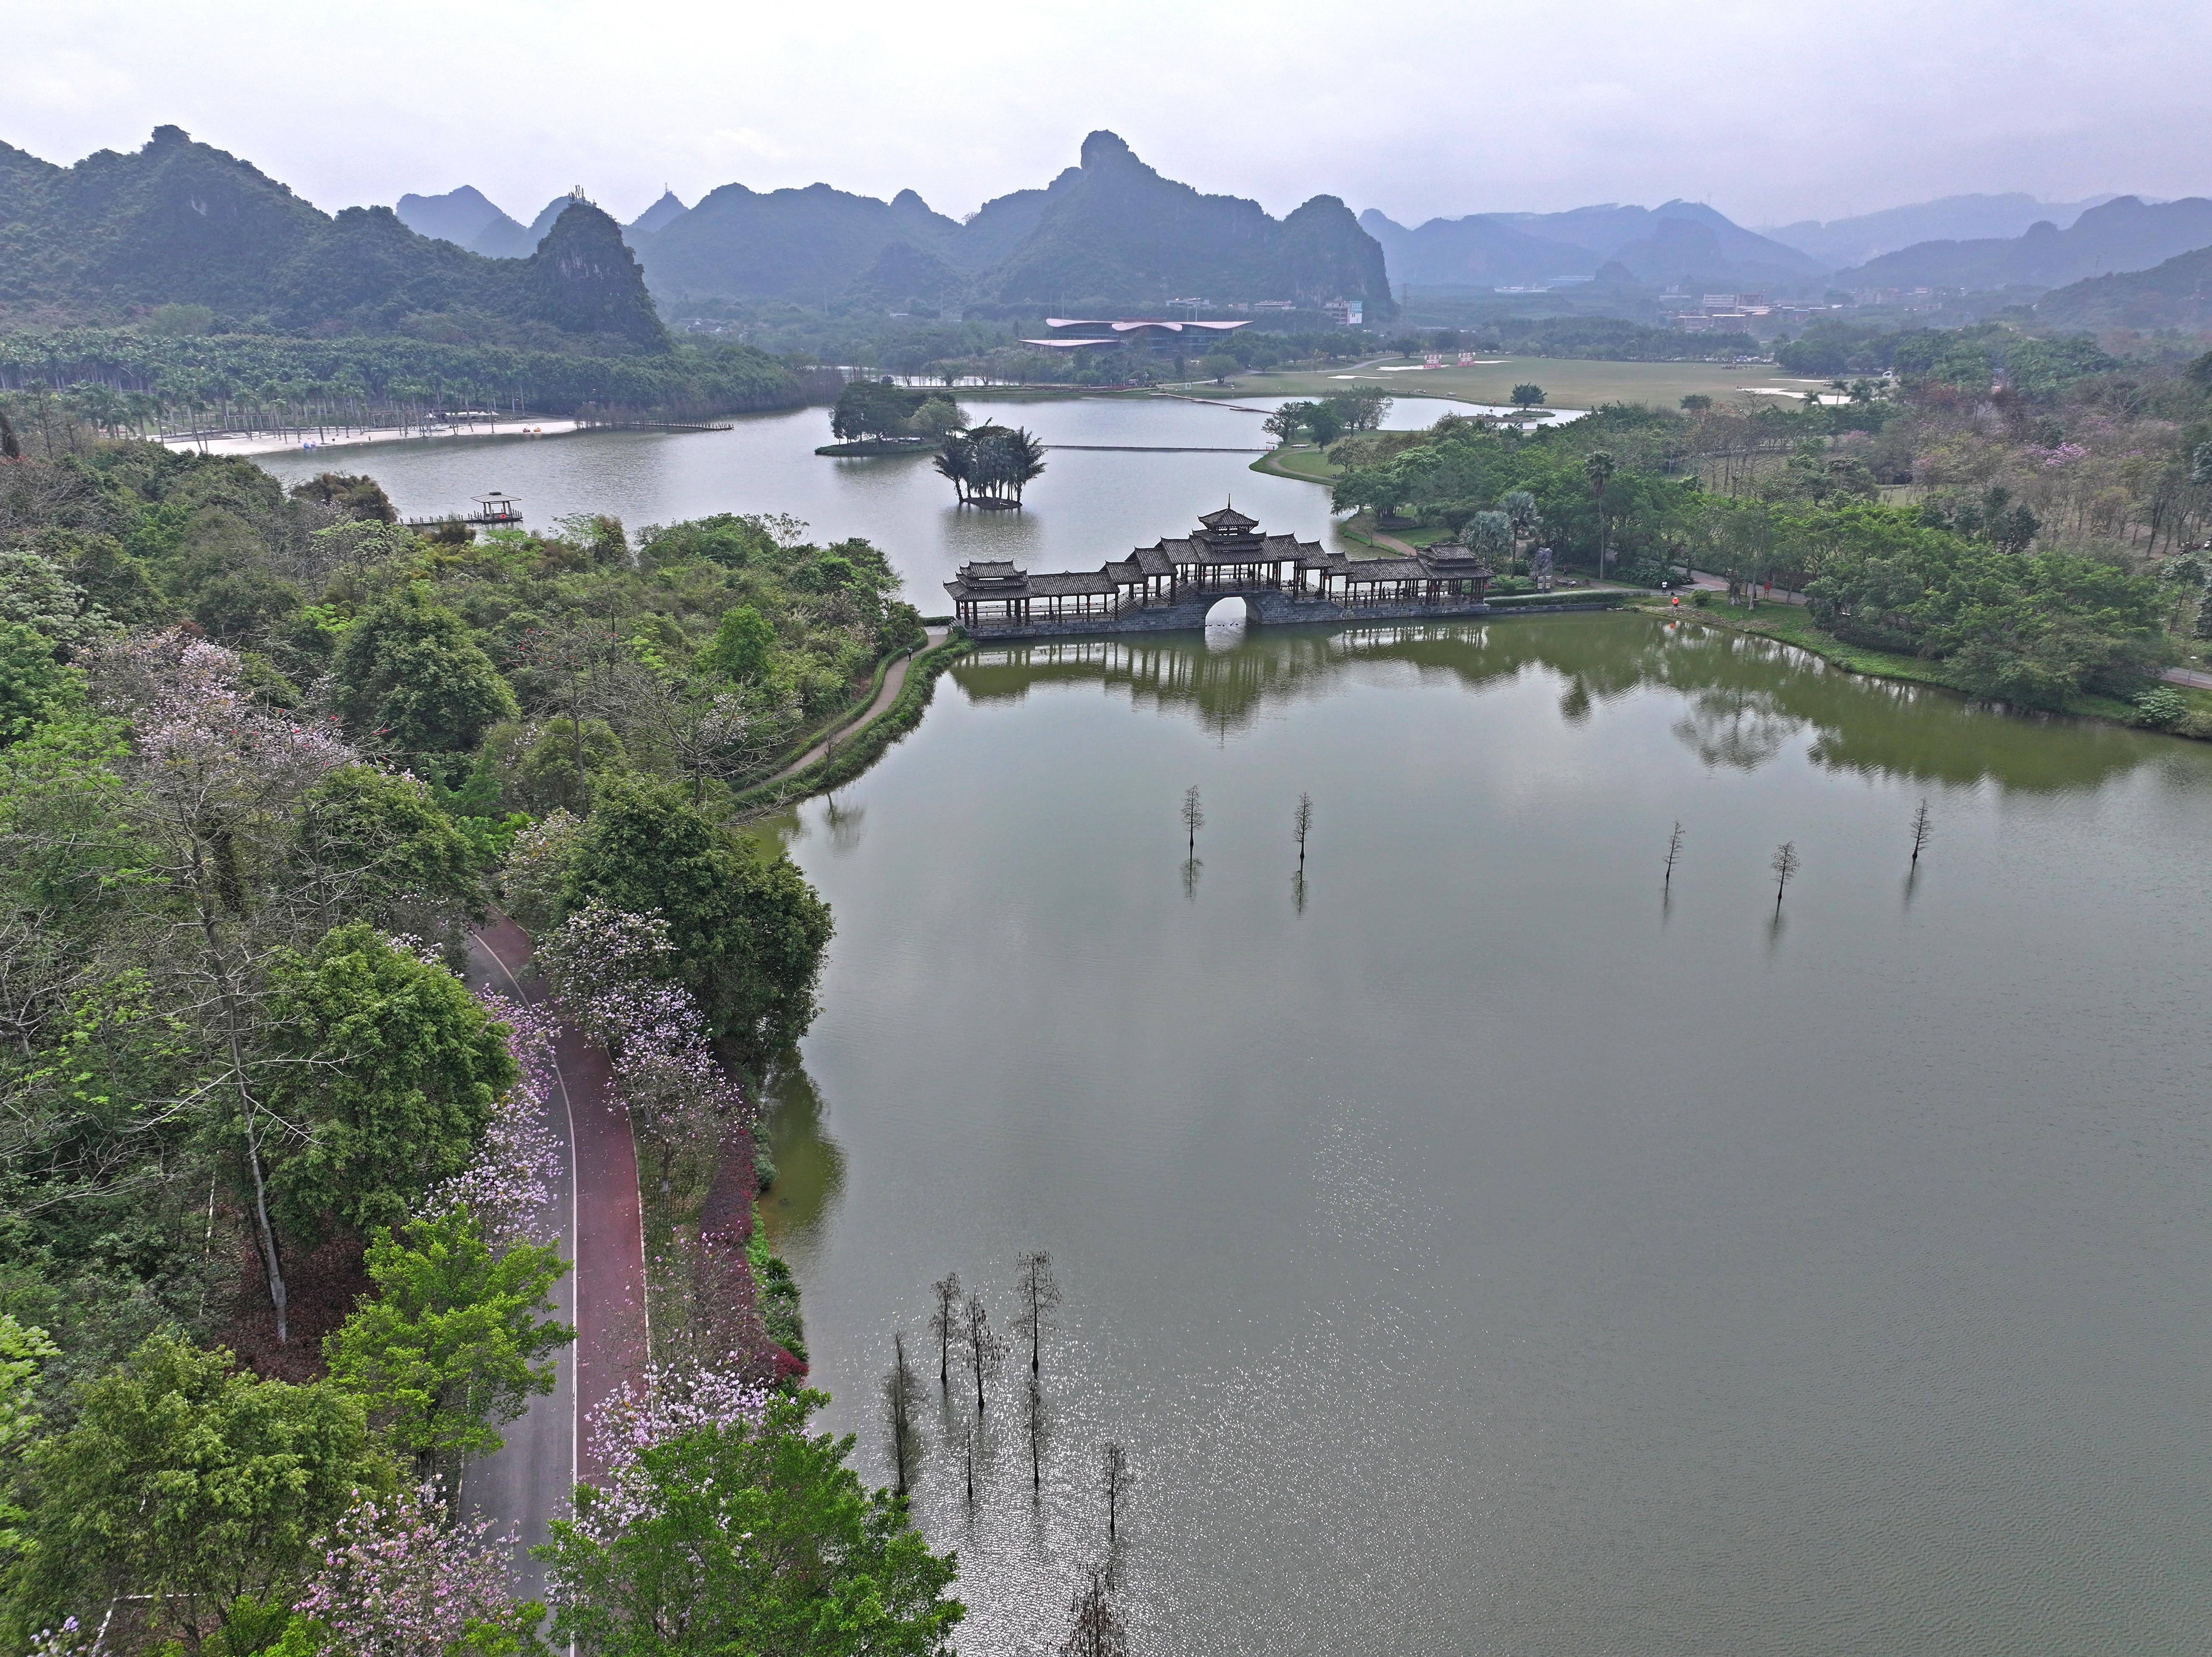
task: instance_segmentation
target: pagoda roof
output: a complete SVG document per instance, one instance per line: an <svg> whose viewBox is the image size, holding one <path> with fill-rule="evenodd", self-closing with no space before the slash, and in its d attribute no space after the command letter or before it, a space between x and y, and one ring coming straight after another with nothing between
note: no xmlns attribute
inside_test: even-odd
<svg viewBox="0 0 2212 1657"><path fill-rule="evenodd" d="M1200 523L1210 531L1218 531L1227 530L1247 531L1257 527L1258 521L1235 510L1231 505L1200 517Z"/></svg>

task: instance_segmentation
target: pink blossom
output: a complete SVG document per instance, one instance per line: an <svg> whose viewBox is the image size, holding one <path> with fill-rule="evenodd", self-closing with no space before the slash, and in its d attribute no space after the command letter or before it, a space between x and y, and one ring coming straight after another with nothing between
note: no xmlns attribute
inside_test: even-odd
<svg viewBox="0 0 2212 1657"><path fill-rule="evenodd" d="M321 1621L331 1631L331 1648L349 1657L442 1657L475 1626L500 1620L514 1611L507 1592L508 1559L516 1543L514 1536L489 1537L490 1520L454 1522L434 1482L383 1502L361 1497L333 1529L320 1569L295 1610Z"/></svg>
<svg viewBox="0 0 2212 1657"><path fill-rule="evenodd" d="M606 1500L594 1503L579 1524L599 1540L608 1541L643 1513L647 1496L637 1465L644 1451L700 1429L756 1423L763 1418L770 1399L767 1389L740 1379L734 1372L655 1366L647 1369L641 1383L626 1385L593 1411L592 1444L606 1472ZM549 1590L558 1599L558 1583L549 1582Z"/></svg>
<svg viewBox="0 0 2212 1657"><path fill-rule="evenodd" d="M496 1099L476 1157L461 1173L434 1187L426 1199L426 1211L435 1213L457 1205L471 1211L494 1248L504 1249L520 1241L550 1242L553 1235L545 1224L546 1212L561 1167L560 1143L548 1126L547 1114L557 1072L554 1059L555 1022L544 1010L482 990L477 997L489 1016L509 1028L508 1047L520 1072L516 1084Z"/></svg>

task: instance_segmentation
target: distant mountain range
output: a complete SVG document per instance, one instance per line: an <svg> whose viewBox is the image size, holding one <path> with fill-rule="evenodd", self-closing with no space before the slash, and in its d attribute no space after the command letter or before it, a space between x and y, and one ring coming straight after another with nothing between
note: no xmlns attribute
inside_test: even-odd
<svg viewBox="0 0 2212 1657"><path fill-rule="evenodd" d="M1655 209L1607 204L1552 214L1496 213L1429 221L1410 230L1371 208L1359 216L1359 224L1382 246L1395 284L1431 287L1509 287L1593 277L1607 264L1618 265L1638 282L1656 287L1680 282L1689 288L1756 288L1800 283L1820 274L1820 264L1800 251L1745 229L1707 205L1676 200Z"/></svg>
<svg viewBox="0 0 2212 1657"><path fill-rule="evenodd" d="M1850 267L1922 242L2012 238L2022 234L2038 222L2048 221L2063 230L2083 211L2113 199L2108 193L2071 203L2045 202L2022 192L1958 195L1826 222L1807 220L1778 227L1759 227L1759 234L1802 252L1829 268Z"/></svg>
<svg viewBox="0 0 2212 1657"><path fill-rule="evenodd" d="M1334 299L1360 300L1377 317L1394 313L1382 251L1337 197L1318 195L1279 222L1250 200L1203 194L1146 166L1115 134L1097 130L1084 140L1079 162L1044 185L992 199L964 222L936 212L910 189L886 202L820 185L764 192L726 184L689 208L668 194L624 229L653 291L671 301L780 299L814 307L845 300L898 310L975 305L1018 312L1103 306L1143 307L1194 296L1218 304L1284 299L1315 307ZM514 249L521 228L471 186L440 197L404 196L396 210L414 228L486 254Z"/></svg>
<svg viewBox="0 0 2212 1657"><path fill-rule="evenodd" d="M46 323L119 323L162 304L204 305L222 323L296 332L368 333L401 331L474 337L499 325L604 337L653 348L666 337L618 225L590 203L563 198L526 258L490 259L413 232L388 208L351 208L327 215L244 161L164 125L135 154L101 151L65 168L0 143L0 319Z"/></svg>
<svg viewBox="0 0 2212 1657"><path fill-rule="evenodd" d="M1833 278L1839 287L1952 287L1979 291L2009 287L2057 288L2109 273L2145 270L2184 252L2212 245L2212 199L2191 197L2153 204L2124 195L2083 211L2063 230L2046 219L2014 237L1926 241L1881 256Z"/></svg>

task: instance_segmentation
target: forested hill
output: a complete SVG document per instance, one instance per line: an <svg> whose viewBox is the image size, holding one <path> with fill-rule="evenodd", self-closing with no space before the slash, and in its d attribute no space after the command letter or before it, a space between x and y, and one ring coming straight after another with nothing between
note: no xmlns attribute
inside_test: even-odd
<svg viewBox="0 0 2212 1657"><path fill-rule="evenodd" d="M2179 254L2151 268L2100 276L2080 281L2041 296L2033 307L2036 320L2052 327L2203 331L2212 326L2212 246Z"/></svg>
<svg viewBox="0 0 2212 1657"><path fill-rule="evenodd" d="M421 337L480 340L520 332L526 343L556 343L560 337L590 337L647 349L664 348L666 337L617 224L590 203L571 202L528 259L495 261L415 234L387 208L350 208L330 216L244 161L164 125L135 154L101 151L65 168L0 144L0 323L50 325L128 322L167 304L205 307L215 325L317 334L410 333Z"/></svg>
<svg viewBox="0 0 2212 1657"><path fill-rule="evenodd" d="M1364 300L1371 317L1395 314L1381 248L1335 197L1317 196L1279 222L1251 200L1203 194L1146 166L1116 135L1101 130L1085 139L1079 161L1048 185L992 200L964 224L933 211L911 190L887 203L820 185L763 193L726 185L654 231L634 226L630 237L655 292L681 300L782 298L815 306L846 298L897 307L969 305L1021 311L1155 307L1170 299L1197 295L1218 303L1284 298L1316 305L1338 297Z"/></svg>

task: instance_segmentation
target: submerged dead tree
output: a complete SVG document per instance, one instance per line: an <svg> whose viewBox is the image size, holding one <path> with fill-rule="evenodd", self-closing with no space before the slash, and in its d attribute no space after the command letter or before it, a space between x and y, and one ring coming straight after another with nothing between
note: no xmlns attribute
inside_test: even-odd
<svg viewBox="0 0 2212 1657"><path fill-rule="evenodd" d="M957 1272L951 1272L932 1285L936 1304L930 1319L929 1329L940 1343L940 1388L949 1390L949 1363L951 1344L959 1334L959 1308L962 1299L962 1287Z"/></svg>
<svg viewBox="0 0 2212 1657"><path fill-rule="evenodd" d="M1012 1324L1017 1335L1026 1339L1031 1346L1031 1375L1040 1374L1042 1336L1060 1303L1061 1293L1052 1270L1049 1253L1040 1250L1024 1253L1018 1263L1017 1290L1021 1308Z"/></svg>
<svg viewBox="0 0 2212 1657"><path fill-rule="evenodd" d="M971 1293L965 1299L961 1308L961 1349L964 1364L970 1371L975 1385L976 1415L980 1421L985 1411L985 1383L987 1377L996 1373L1004 1360L1005 1341L989 1324L988 1311L980 1297Z"/></svg>
<svg viewBox="0 0 2212 1657"><path fill-rule="evenodd" d="M1775 913L1779 917L1784 889L1801 867L1801 860L1792 841L1786 841L1778 846L1770 863L1770 867L1778 877Z"/></svg>
<svg viewBox="0 0 2212 1657"><path fill-rule="evenodd" d="M1918 805L1911 824L1911 868L1917 871L1917 861L1926 846L1933 839L1932 818L1928 803L1924 798Z"/></svg>
<svg viewBox="0 0 2212 1657"><path fill-rule="evenodd" d="M882 1392L897 1495L903 1499L908 1495L911 1483L918 1474L923 1452L919 1417L921 1384L905 1351L902 1332L894 1332L894 1363L882 1381Z"/></svg>
<svg viewBox="0 0 2212 1657"><path fill-rule="evenodd" d="M1126 1657L1128 1648L1127 1626L1113 1604L1111 1569L1094 1565L1087 1569L1085 1583L1076 1591L1071 1607L1073 1624L1060 1648L1061 1657Z"/></svg>

